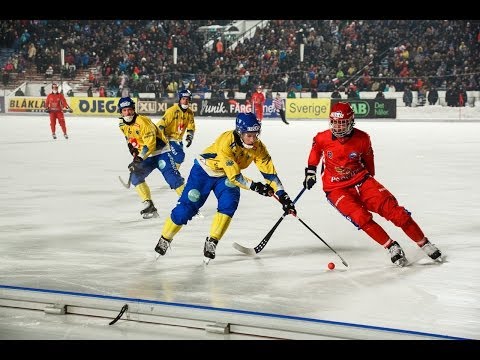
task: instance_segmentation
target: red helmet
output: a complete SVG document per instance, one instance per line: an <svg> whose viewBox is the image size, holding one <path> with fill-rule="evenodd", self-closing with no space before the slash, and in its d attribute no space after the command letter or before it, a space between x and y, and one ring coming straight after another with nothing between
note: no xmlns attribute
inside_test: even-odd
<svg viewBox="0 0 480 360"><path fill-rule="evenodd" d="M337 137L343 137L351 133L352 130L355 123L354 120L354 112L349 103L345 102L336 102L331 108L330 117L330 129L333 135Z"/></svg>

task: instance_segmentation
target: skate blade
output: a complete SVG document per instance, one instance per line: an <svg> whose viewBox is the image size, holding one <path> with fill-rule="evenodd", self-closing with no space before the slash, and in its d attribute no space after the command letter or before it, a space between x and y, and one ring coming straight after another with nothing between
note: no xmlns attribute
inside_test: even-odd
<svg viewBox="0 0 480 360"><path fill-rule="evenodd" d="M409 263L407 259L406 258L402 258L398 260L395 263L393 263L399 267L404 267L409 265Z"/></svg>
<svg viewBox="0 0 480 360"><path fill-rule="evenodd" d="M208 258L209 257L204 257L203 262L206 267L212 259Z"/></svg>
<svg viewBox="0 0 480 360"><path fill-rule="evenodd" d="M143 214L143 219L148 219L155 218L159 217L159 216L158 212L154 212L154 213Z"/></svg>

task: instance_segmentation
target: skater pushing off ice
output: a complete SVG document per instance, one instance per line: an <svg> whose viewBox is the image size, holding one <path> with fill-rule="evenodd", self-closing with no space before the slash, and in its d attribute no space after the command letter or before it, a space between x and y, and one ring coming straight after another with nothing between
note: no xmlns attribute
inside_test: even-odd
<svg viewBox="0 0 480 360"><path fill-rule="evenodd" d="M375 174L374 155L369 134L355 127L354 112L348 102L339 102L332 105L329 119L329 129L316 134L308 158L303 185L310 190L317 181L316 177L317 167L321 161L321 176L327 201L355 226L363 231L388 251L392 262L396 265L402 267L408 264L404 251L398 243L392 239L380 225L373 220L372 212L381 216L403 230L408 237L413 241L433 260L441 261L442 252L430 242L407 209L399 205L396 198L379 182L374 178Z"/></svg>
<svg viewBox="0 0 480 360"><path fill-rule="evenodd" d="M266 147L259 138L261 130L261 123L254 113L238 113L235 122L235 129L226 131L219 135L215 141L196 157L183 192L176 206L164 223L160 238L154 250L161 255L165 255L174 237L179 231L199 210L205 203L212 191L218 200L217 210L212 221L209 236L205 239L204 250L205 264L215 257L216 246L227 230L239 204L241 189L254 191L261 195L270 197L275 194L282 205L283 210L288 214L296 214L295 206L285 190L278 176L272 160ZM263 176L265 183L255 181L243 175L241 171L248 167L253 162Z"/></svg>
<svg viewBox="0 0 480 360"><path fill-rule="evenodd" d="M194 111L189 107L192 100L192 93L188 90L181 90L178 94L178 103L173 105L167 109L165 113L157 125L164 133L169 142L171 152L176 164L177 169L179 169L185 158L185 153L183 145L183 141L185 133L187 134L185 138L187 148L191 146L195 131Z"/></svg>
<svg viewBox="0 0 480 360"><path fill-rule="evenodd" d="M157 210L152 200L150 189L146 182L147 176L155 169L159 170L170 187L180 196L184 187L184 180L177 168L173 157L169 143L162 129L158 128L149 117L137 113L135 109L135 102L129 97L123 97L118 101L119 123L119 128L126 141L129 151L134 158L128 166L130 173L129 183L133 184L137 193L144 204L144 208L140 212L143 218L147 219L158 216Z"/></svg>

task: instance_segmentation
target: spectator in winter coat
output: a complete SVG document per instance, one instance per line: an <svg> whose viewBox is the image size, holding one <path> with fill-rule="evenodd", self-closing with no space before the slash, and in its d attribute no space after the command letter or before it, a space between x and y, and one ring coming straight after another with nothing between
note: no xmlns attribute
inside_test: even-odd
<svg viewBox="0 0 480 360"><path fill-rule="evenodd" d="M464 86L460 86L458 90L458 106L463 107L467 105L467 93L463 87Z"/></svg>
<svg viewBox="0 0 480 360"><path fill-rule="evenodd" d="M342 97L338 89L339 88L335 88L331 95L331 98L334 99L341 99Z"/></svg>
<svg viewBox="0 0 480 360"><path fill-rule="evenodd" d="M435 105L438 100L438 92L435 87L432 86L432 87L429 92L427 96L427 98L429 105Z"/></svg>
<svg viewBox="0 0 480 360"><path fill-rule="evenodd" d="M413 99L413 95L411 90L409 86L406 86L406 87L403 94L403 100L405 104L406 107L411 107L412 105Z"/></svg>

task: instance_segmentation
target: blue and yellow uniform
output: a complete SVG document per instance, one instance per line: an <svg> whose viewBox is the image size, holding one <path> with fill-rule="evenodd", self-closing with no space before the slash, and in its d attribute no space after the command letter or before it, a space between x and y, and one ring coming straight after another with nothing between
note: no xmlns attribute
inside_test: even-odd
<svg viewBox="0 0 480 360"><path fill-rule="evenodd" d="M134 161L130 164L129 169L131 168L131 182L134 186L142 201L151 201L151 194L150 189L145 181L146 177L156 168L160 171L172 190L173 188L179 196L183 190L184 180L175 165L166 136L152 121L149 117L135 113L135 103L129 98L122 98L119 102L119 109L125 112L120 118L119 127L127 142L129 150L134 157Z"/></svg>
<svg viewBox="0 0 480 360"><path fill-rule="evenodd" d="M183 147L183 139L186 132L187 132L187 147L189 147L193 139L195 131L194 112L188 107L191 100L191 92L188 90L179 91L179 102L168 108L162 118L157 124L160 130L163 131L170 144L172 155L175 161L177 168L179 168L184 161L185 157L185 153Z"/></svg>
<svg viewBox="0 0 480 360"><path fill-rule="evenodd" d="M195 159L182 195L164 225L160 241L165 240L170 242L183 225L187 224L203 205L212 190L218 201L217 211L212 222L209 239L220 240L228 228L232 218L238 208L240 197L240 188L256 191L262 195L272 196L274 191L282 203L288 202L288 211L295 211L293 204L286 193L276 171L270 155L265 145L258 137L261 125L253 113L237 115L237 128L223 133ZM242 174L242 170L247 168L253 161L265 180L266 184L258 183ZM249 126L243 126L245 118ZM245 143L244 138L249 139L250 144ZM162 250L161 255L166 252Z"/></svg>

